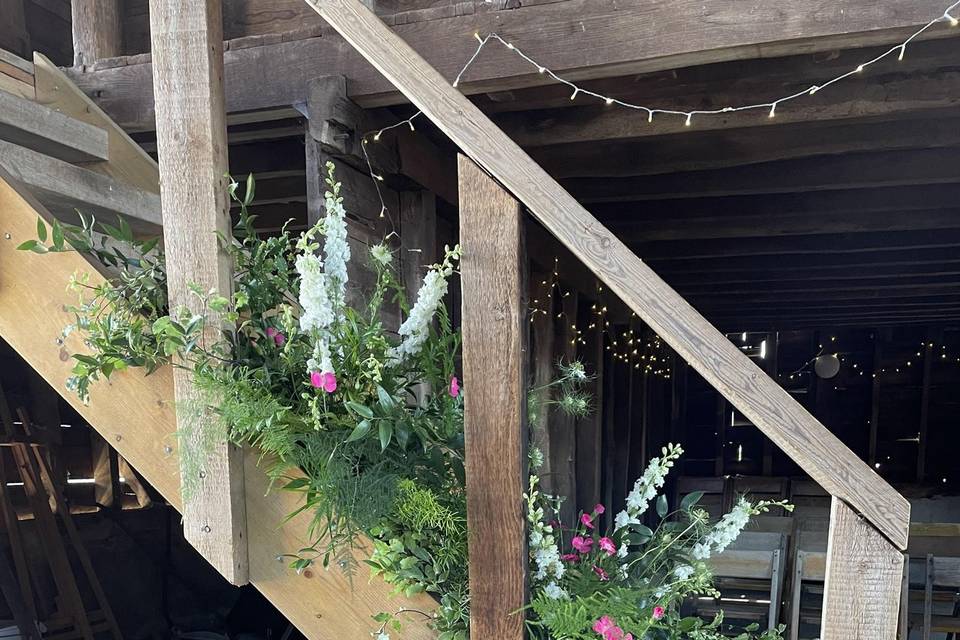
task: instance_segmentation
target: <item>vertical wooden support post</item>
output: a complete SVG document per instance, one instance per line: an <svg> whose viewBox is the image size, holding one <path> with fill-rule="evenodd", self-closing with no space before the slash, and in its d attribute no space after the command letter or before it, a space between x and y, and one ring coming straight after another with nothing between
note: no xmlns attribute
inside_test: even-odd
<svg viewBox="0 0 960 640"><path fill-rule="evenodd" d="M71 0L74 59L74 66L90 65L100 59L119 56L123 54L122 40L120 0Z"/></svg>
<svg viewBox="0 0 960 640"><path fill-rule="evenodd" d="M204 339L209 345L219 337L218 320L188 289L194 283L203 291L215 290L226 297L232 294L232 277L228 256L220 249L216 232L230 236L229 206L225 175L228 166L223 83L222 10L220 0L151 0L150 7L154 86L164 237L171 309L186 306L196 313L209 313ZM224 443L217 445L202 469L198 489L184 502L184 535L232 584L246 584L248 568L242 450ZM190 371L178 368L173 375L177 400L188 399L193 392ZM178 414L178 428L184 428L184 416Z"/></svg>
<svg viewBox="0 0 960 640"><path fill-rule="evenodd" d="M858 515L840 499L833 497L828 543L823 603L821 640L849 640L855 638L870 638L889 640L896 638L904 555L874 527Z"/></svg>
<svg viewBox="0 0 960 640"><path fill-rule="evenodd" d="M462 267L463 308L463 362L465 389L465 429L471 608L471 639L521 640L524 636L524 615L517 612L525 605L527 552L522 494L526 485L525 364L526 326L523 301L526 294L521 208L513 198L467 158L459 156L461 246L464 252Z"/></svg>

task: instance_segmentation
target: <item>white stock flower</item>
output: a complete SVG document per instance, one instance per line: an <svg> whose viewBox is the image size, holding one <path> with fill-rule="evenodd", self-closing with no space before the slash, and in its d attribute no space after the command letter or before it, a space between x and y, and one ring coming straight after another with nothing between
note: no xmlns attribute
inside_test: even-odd
<svg viewBox="0 0 960 640"><path fill-rule="evenodd" d="M325 238L324 251L325 258L324 265L324 270L328 278L329 296L338 314L341 313L345 300L345 292L348 279L347 264L351 257L351 252L347 238L347 228L345 218L345 211L341 201L328 193L325 203L326 213L323 228Z"/></svg>
<svg viewBox="0 0 960 640"><path fill-rule="evenodd" d="M714 526L701 542L693 546L692 553L695 558L702 560L708 559L712 555L722 553L739 535L748 522L750 517L754 512L754 506L742 496L731 511L723 516Z"/></svg>
<svg viewBox="0 0 960 640"><path fill-rule="evenodd" d="M313 353L307 364L307 370L310 374L315 371L323 373L335 373L332 362L329 345L324 337L315 341Z"/></svg>
<svg viewBox="0 0 960 640"><path fill-rule="evenodd" d="M300 317L300 327L302 331L307 332L326 329L334 320L334 311L327 291L327 278L323 268L323 261L316 255L312 253L306 253L296 256L295 268L300 276L300 283L299 302L304 311Z"/></svg>
<svg viewBox="0 0 960 640"><path fill-rule="evenodd" d="M556 600L563 599L568 599L569 597L568 593L554 582L550 581L544 588L544 593L548 598Z"/></svg>
<svg viewBox="0 0 960 640"><path fill-rule="evenodd" d="M689 578L694 574L695 570L692 566L688 565L679 565L674 569L674 574L677 578L681 580L685 580Z"/></svg>
<svg viewBox="0 0 960 640"><path fill-rule="evenodd" d="M631 524L639 522L639 518L647 509L651 501L657 496L658 490L664 486L666 476L673 465L673 461L682 454L682 449L678 446L670 444L662 450L663 457L653 457L644 472L636 481L626 500L627 509L618 515L615 522L615 530L619 530Z"/></svg>
<svg viewBox="0 0 960 640"><path fill-rule="evenodd" d="M422 285L418 292L417 300L406 319L401 325L398 332L401 337L401 342L398 346L391 349L390 356L397 361L401 361L408 356L418 354L428 336L431 323L438 307L447 290L447 278L452 272L452 268L436 268L430 270L425 277Z"/></svg>

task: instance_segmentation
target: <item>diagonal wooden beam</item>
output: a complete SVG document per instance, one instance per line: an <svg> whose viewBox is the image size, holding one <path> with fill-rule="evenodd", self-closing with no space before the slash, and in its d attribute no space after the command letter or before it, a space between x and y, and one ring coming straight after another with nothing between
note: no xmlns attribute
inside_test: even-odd
<svg viewBox="0 0 960 640"><path fill-rule="evenodd" d="M587 211L488 118L358 0L305 0L410 100L475 161L514 194L546 228L620 297L684 359L830 493L850 504L898 548L905 549L908 535L909 503L728 340Z"/></svg>

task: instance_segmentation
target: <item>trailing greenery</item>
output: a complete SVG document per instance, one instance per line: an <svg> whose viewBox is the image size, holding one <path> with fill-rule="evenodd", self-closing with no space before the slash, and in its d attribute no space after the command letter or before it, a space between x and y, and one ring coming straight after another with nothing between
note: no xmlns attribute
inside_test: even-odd
<svg viewBox="0 0 960 640"><path fill-rule="evenodd" d="M219 239L234 264L231 295L192 287L193 310L168 308L164 256L157 240L138 240L125 223L110 227L83 217L81 226L39 223L37 237L19 248L41 253L75 250L90 256L107 273L105 282L93 286L87 274L75 274L69 286L78 296L70 331L81 331L89 352L77 355L69 386L87 401L91 385L121 369L141 366L148 374L167 362L193 369L193 393L177 406L182 420L180 449L183 491L189 496L201 479L212 447L225 441L258 448L263 467L280 490L295 492L303 499L294 515L307 513L309 545L289 555L291 569L301 571L315 562L355 575L355 539L364 534L373 542L366 564L373 574L407 597L426 592L439 603L435 611L400 610L376 615L374 635L383 640L413 616L425 618L443 640L466 640L469 636L469 593L462 393L455 369L461 341L443 305L448 280L458 268L459 247L447 248L442 261L428 269L415 300L407 301L385 240L363 256L377 275L375 285L350 305L347 300L348 265L352 259L342 198L332 164L327 167L324 219L297 236L285 227L275 237L259 237L250 208L256 188L252 176L243 185L231 180L230 195L241 211L232 236ZM659 490L680 449L671 445L646 469L607 535L600 535L596 524L602 504L572 523L557 523L561 498L542 494L536 472L544 455L530 446L531 477L526 499L530 555L531 603L524 613L533 638L617 640L720 637L720 619L709 622L679 616L681 602L694 595L714 593L707 559L733 541L750 516L772 506L742 501L714 527L692 496L670 513ZM582 388L589 375L578 362L559 363L555 381L528 391L531 425L547 412L584 416L591 410L592 399ZM641 523L648 506L654 502L661 521L654 531ZM748 629L742 637L774 640L780 633ZM385 326L383 318L398 309L404 320L399 327Z"/></svg>

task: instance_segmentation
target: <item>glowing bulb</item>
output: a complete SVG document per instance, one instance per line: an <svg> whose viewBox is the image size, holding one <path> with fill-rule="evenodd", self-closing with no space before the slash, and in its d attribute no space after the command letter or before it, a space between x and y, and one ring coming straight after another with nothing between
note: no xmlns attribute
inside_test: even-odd
<svg viewBox="0 0 960 640"><path fill-rule="evenodd" d="M687 114L687 117L685 121L685 126L691 126L693 113L692 112Z"/></svg>
<svg viewBox="0 0 960 640"><path fill-rule="evenodd" d="M776 114L776 109L777 103L772 103L768 118L774 118Z"/></svg>
<svg viewBox="0 0 960 640"><path fill-rule="evenodd" d="M483 42L482 38L480 36L479 32L474 32L474 34L473 35L476 40L482 44Z"/></svg>
<svg viewBox="0 0 960 640"><path fill-rule="evenodd" d="M958 26L959 23L960 25L960 20L959 20L948 13L945 13L944 15L946 19L950 22L950 25L954 27Z"/></svg>
<svg viewBox="0 0 960 640"><path fill-rule="evenodd" d="M507 43L507 45L506 45L509 50L515 50L515 46L511 43Z"/></svg>
<svg viewBox="0 0 960 640"><path fill-rule="evenodd" d="M611 98L606 98L605 100L605 104L608 105L608 106L613 104L614 100Z"/></svg>
<svg viewBox="0 0 960 640"><path fill-rule="evenodd" d="M373 140L377 143L380 139L382 134L382 132L378 132L373 136Z"/></svg>
<svg viewBox="0 0 960 640"><path fill-rule="evenodd" d="M856 68L856 72L859 73L860 73L864 70L864 66L865 65L861 64Z"/></svg>
<svg viewBox="0 0 960 640"><path fill-rule="evenodd" d="M906 45L905 44L900 46L900 52L897 59L902 62L905 56Z"/></svg>
<svg viewBox="0 0 960 640"><path fill-rule="evenodd" d="M458 78L454 80L452 84L453 87L456 88L459 86L459 78Z"/></svg>
<svg viewBox="0 0 960 640"><path fill-rule="evenodd" d="M540 74L544 74L546 72L546 68L542 66L540 66L539 68L538 66L538 71Z"/></svg>
<svg viewBox="0 0 960 640"><path fill-rule="evenodd" d="M384 206L382 206L379 218L385 218L385 215L387 211L387 208Z"/></svg>
<svg viewBox="0 0 960 640"><path fill-rule="evenodd" d="M575 100L579 92L579 88L575 87L573 92L570 97L570 101Z"/></svg>
<svg viewBox="0 0 960 640"><path fill-rule="evenodd" d="M820 86L815 85L811 87L809 91L809 95L813 95L814 94L818 91L820 90Z"/></svg>
<svg viewBox="0 0 960 640"><path fill-rule="evenodd" d="M412 121L408 121L408 124L411 131L415 131L415 128Z"/></svg>
<svg viewBox="0 0 960 640"><path fill-rule="evenodd" d="M648 113L648 123L652 123L653 119L654 112L651 110L649 110Z"/></svg>

